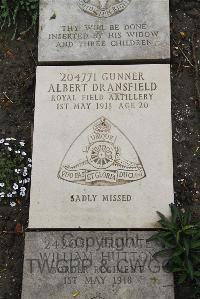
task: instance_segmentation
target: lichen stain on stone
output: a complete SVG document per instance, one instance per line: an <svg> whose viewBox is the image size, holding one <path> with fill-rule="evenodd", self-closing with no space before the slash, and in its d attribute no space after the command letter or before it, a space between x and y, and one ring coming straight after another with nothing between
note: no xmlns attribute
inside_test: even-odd
<svg viewBox="0 0 200 299"><path fill-rule="evenodd" d="M151 280L153 284L160 283L159 279L155 277L153 277L149 279Z"/></svg>
<svg viewBox="0 0 200 299"><path fill-rule="evenodd" d="M79 296L80 296L80 291L74 291L73 293L72 291L72 296L75 298Z"/></svg>

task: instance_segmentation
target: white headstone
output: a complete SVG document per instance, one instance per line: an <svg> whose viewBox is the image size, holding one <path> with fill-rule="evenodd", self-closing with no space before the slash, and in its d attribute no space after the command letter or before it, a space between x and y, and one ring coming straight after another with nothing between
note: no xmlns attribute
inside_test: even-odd
<svg viewBox="0 0 200 299"><path fill-rule="evenodd" d="M31 194L30 217L29 228L151 228L156 226L157 217L156 209L168 215L169 208L168 204L173 201L173 180L172 157L170 77L170 65L133 65L119 66L38 67L37 74L34 139L33 146L33 165Z"/></svg>
<svg viewBox="0 0 200 299"><path fill-rule="evenodd" d="M120 60L149 59L169 59L170 55L169 16L169 0L72 0L40 0L40 15L39 38L39 62L60 61Z"/></svg>

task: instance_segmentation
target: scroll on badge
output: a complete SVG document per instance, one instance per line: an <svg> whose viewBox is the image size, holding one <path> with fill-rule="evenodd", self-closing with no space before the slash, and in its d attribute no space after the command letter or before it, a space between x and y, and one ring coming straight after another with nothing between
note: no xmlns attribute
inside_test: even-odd
<svg viewBox="0 0 200 299"><path fill-rule="evenodd" d="M133 0L76 0L78 1L78 5L82 11L83 11L86 13L95 17L101 18L105 18L110 17L116 15L120 13L127 8L130 3Z"/></svg>

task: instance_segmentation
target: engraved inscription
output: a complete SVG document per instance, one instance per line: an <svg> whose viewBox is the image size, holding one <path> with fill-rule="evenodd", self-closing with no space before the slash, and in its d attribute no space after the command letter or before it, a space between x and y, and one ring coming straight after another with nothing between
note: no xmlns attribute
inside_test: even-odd
<svg viewBox="0 0 200 299"><path fill-rule="evenodd" d="M78 61L107 61L112 60L116 61L120 60L157 59L169 59L170 55L169 16L169 0L72 0L40 0L41 4L39 34L39 61ZM52 18L55 13L56 17Z"/></svg>
<svg viewBox="0 0 200 299"><path fill-rule="evenodd" d="M92 299L152 299L156 298L163 299L174 299L173 290L173 278L172 274L167 272L166 265L167 257L162 258L153 255L160 249L155 243L148 241L152 233L148 232L86 232L46 232L28 233L26 236L26 247L24 263L24 281L22 299L42 299L69 298Z"/></svg>

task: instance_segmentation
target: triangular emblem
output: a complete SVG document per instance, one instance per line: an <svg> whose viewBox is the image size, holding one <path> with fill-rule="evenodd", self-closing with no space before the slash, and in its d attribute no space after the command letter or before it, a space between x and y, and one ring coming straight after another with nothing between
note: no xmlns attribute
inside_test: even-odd
<svg viewBox="0 0 200 299"><path fill-rule="evenodd" d="M58 178L74 183L97 186L118 185L128 183L142 179L146 176L142 163L134 147L128 138L114 124L104 117L98 119L86 128L75 140L69 148L61 164L58 175Z"/></svg>

